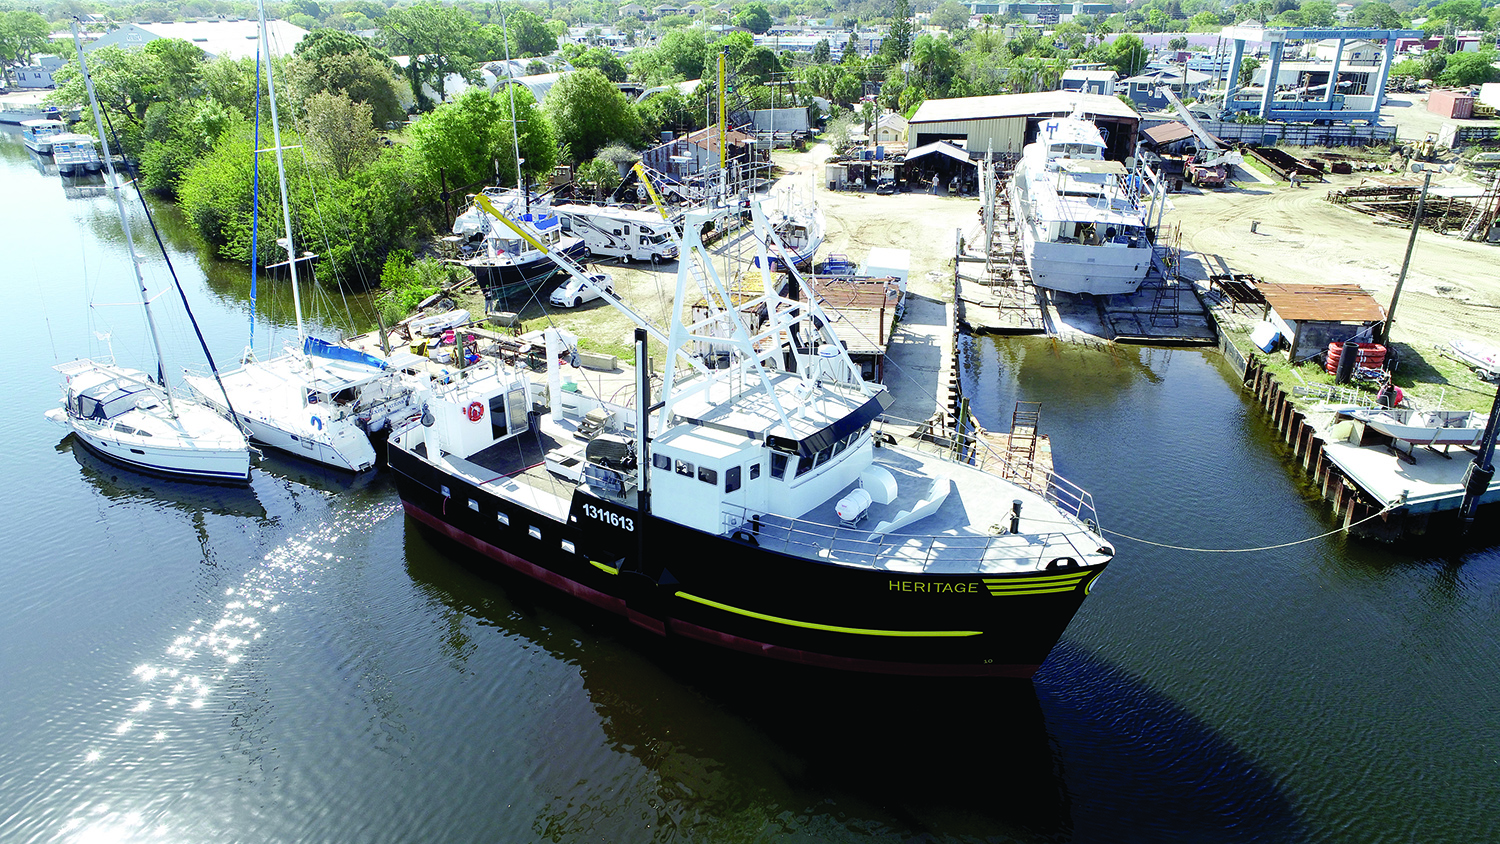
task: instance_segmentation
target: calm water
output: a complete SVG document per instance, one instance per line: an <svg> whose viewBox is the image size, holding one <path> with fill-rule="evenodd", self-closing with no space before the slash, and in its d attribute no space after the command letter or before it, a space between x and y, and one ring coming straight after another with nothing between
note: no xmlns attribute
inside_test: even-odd
<svg viewBox="0 0 1500 844"><path fill-rule="evenodd" d="M11 317L0 378L6 518L0 526L0 842L391 841L1249 841L1470 842L1500 839L1500 706L1497 702L1500 551L1422 554L1330 540L1244 556L1177 552L1119 540L1120 555L1033 684L942 684L835 678L669 651L528 583L479 581L406 523L391 485L380 476L353 483L274 461L243 491L211 491L141 478L92 460L40 416L58 394L54 363L103 350L95 332L108 332L121 362L150 366L137 310L86 306L132 299L112 205L105 196L67 195L7 132L0 134L0 308ZM1061 471L1094 491L1107 528L1169 544L1213 547L1260 546L1326 532L1329 521L1216 359L1198 352L1120 349L1112 355L1036 342L979 342L969 350L964 375L982 420L1003 428L1015 399L1040 400ZM180 226L167 226L178 268L223 360L235 359L247 337L246 278L199 262ZM167 319L172 367L197 364L185 325ZM284 306L256 334L288 336Z"/></svg>

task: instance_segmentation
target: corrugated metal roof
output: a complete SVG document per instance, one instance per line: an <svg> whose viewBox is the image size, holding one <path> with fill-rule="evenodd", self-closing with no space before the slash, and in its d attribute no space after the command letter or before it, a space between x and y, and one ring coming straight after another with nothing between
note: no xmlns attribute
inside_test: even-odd
<svg viewBox="0 0 1500 844"><path fill-rule="evenodd" d="M1385 311L1370 294L1355 284L1285 284L1261 281L1256 285L1270 306L1282 319L1298 321L1372 322L1385 320Z"/></svg>
<svg viewBox="0 0 1500 844"><path fill-rule="evenodd" d="M1086 114L1139 120L1139 113L1116 97L1073 91L1050 91L1044 92L930 100L925 101L909 122L914 126L920 123L1042 115L1069 114L1080 104Z"/></svg>
<svg viewBox="0 0 1500 844"><path fill-rule="evenodd" d="M975 163L965 151L945 141L937 141L919 147L908 152L905 158L907 162L935 153L945 155L966 164L974 165Z"/></svg>
<svg viewBox="0 0 1500 844"><path fill-rule="evenodd" d="M1170 143L1193 136L1192 130L1183 123L1174 121L1160 124L1143 130L1143 134L1153 142L1159 145Z"/></svg>

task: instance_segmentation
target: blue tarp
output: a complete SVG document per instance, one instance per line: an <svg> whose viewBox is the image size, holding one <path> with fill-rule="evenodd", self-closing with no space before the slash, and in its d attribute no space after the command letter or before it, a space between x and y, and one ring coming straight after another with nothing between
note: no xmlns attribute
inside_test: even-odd
<svg viewBox="0 0 1500 844"><path fill-rule="evenodd" d="M303 352L310 356L314 356L370 366L376 369L383 370L387 368L386 362L377 357L348 348L334 345L314 337L306 337Z"/></svg>

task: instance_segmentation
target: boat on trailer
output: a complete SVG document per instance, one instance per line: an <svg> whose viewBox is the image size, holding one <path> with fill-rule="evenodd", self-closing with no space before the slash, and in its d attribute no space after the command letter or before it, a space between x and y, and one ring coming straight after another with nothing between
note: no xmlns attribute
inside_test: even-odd
<svg viewBox="0 0 1500 844"><path fill-rule="evenodd" d="M884 386L863 381L804 278L792 272L801 297L783 296L768 270L760 270L761 293L748 302L725 287L698 235L704 221L690 214L682 236L673 323L666 333L646 323L608 291L599 295L637 321L636 360L647 360L647 334L666 346L667 369L657 397L645 372L638 370L633 404L584 396L563 386L558 332L548 329L547 384L492 359L467 368L423 394L423 418L392 433L387 456L406 512L419 525L472 551L464 561L488 570L518 572L622 617L648 632L777 660L850 671L909 675L1030 677L1042 664L1115 552L1101 535L1090 495L1056 475L1019 471L997 453L975 461L984 444L957 437L917 437L884 415L891 398ZM758 204L753 212L762 269L776 240ZM575 279L583 270L558 258Z"/></svg>

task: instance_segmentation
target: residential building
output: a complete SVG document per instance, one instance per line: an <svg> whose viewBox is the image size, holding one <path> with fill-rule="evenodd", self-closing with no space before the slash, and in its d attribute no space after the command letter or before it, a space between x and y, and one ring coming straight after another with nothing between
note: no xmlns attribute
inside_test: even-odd
<svg viewBox="0 0 1500 844"><path fill-rule="evenodd" d="M255 58L259 41L258 21L221 19L195 22L127 23L84 46L86 51L112 45L130 49L163 38L188 41L201 49L211 58L226 56L232 59ZM279 55L290 55L297 44L308 34L307 30L284 21L272 20L267 23L268 35L273 51Z"/></svg>
<svg viewBox="0 0 1500 844"><path fill-rule="evenodd" d="M1170 101L1157 92L1164 87L1170 90L1181 100L1198 99L1204 96L1212 81L1211 75L1179 67L1170 67L1159 70L1155 70L1123 80L1120 84L1125 94L1138 109L1159 111L1172 109Z"/></svg>

